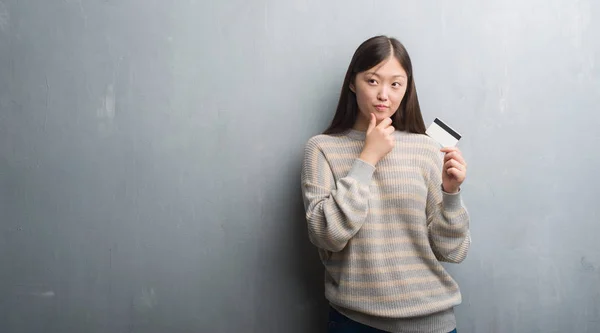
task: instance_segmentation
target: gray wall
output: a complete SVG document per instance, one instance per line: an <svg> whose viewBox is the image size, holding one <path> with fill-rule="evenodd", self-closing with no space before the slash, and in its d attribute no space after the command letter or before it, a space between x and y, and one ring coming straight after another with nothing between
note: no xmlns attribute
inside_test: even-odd
<svg viewBox="0 0 600 333"><path fill-rule="evenodd" d="M326 318L321 266L306 233L299 187L299 174L303 145L309 137L323 130L332 117L344 71L355 48L366 38L381 33L401 38L413 57L417 85L427 124L439 116L465 135L461 145L471 169L463 194L472 215L473 247L464 264L448 266L462 287L464 303L457 310L460 332L597 332L600 328L600 210L598 206L600 143L600 2L590 0L480 1L288 1L40 0L34 1L0 0L0 332L323 332Z"/></svg>

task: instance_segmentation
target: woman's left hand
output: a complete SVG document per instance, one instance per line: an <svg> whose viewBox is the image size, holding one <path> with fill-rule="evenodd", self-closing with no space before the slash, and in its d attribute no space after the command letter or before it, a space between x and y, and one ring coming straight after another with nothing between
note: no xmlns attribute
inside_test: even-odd
<svg viewBox="0 0 600 333"><path fill-rule="evenodd" d="M440 150L445 153L442 171L442 183L444 191L450 193L457 193L459 190L466 177L467 165L460 150L456 147L445 147Z"/></svg>

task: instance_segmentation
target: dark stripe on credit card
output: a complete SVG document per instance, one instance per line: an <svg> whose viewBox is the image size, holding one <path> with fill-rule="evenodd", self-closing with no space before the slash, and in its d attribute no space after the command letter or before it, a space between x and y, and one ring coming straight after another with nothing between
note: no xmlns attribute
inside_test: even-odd
<svg viewBox="0 0 600 333"><path fill-rule="evenodd" d="M435 123L442 128L456 139L459 140L461 139L461 135L456 132L440 120L437 118L435 118L434 123Z"/></svg>

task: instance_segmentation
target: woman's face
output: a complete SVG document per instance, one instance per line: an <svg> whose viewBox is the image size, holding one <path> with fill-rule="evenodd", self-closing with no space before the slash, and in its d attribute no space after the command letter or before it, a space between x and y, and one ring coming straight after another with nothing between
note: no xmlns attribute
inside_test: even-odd
<svg viewBox="0 0 600 333"><path fill-rule="evenodd" d="M395 57L391 56L372 68L363 72L358 73L353 83L350 84L350 88L356 95L359 112L354 128L358 130L365 131L368 127L372 113L376 116L377 124L386 118L390 117L397 111L406 92L407 80L407 73Z"/></svg>

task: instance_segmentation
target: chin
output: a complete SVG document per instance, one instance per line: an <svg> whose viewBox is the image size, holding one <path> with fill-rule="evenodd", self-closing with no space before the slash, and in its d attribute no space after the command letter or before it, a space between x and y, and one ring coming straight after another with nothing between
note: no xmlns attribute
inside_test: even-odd
<svg viewBox="0 0 600 333"><path fill-rule="evenodd" d="M377 112L375 113L377 121L380 121L386 118L389 118L393 116L393 113L385 112Z"/></svg>

